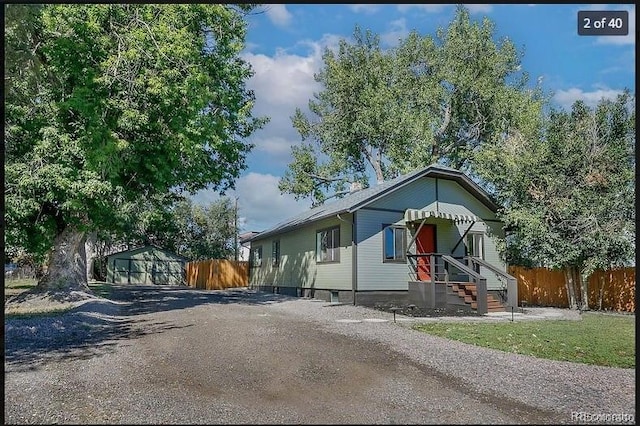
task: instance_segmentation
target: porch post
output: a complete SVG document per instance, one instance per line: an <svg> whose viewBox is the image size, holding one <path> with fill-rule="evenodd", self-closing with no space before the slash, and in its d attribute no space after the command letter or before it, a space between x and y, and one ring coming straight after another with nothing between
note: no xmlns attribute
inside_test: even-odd
<svg viewBox="0 0 640 426"><path fill-rule="evenodd" d="M477 303L477 314L483 315L488 312L487 289L487 285L486 278L482 277L476 280L477 284L476 288L477 290L477 295L476 299Z"/></svg>
<svg viewBox="0 0 640 426"><path fill-rule="evenodd" d="M431 281L432 286L435 286L435 255L430 253L429 258L429 269Z"/></svg>
<svg viewBox="0 0 640 426"><path fill-rule="evenodd" d="M428 218L423 218L414 234L409 242L406 248L408 254L409 252L409 250L411 246L415 241L421 229L425 223L427 219Z"/></svg>

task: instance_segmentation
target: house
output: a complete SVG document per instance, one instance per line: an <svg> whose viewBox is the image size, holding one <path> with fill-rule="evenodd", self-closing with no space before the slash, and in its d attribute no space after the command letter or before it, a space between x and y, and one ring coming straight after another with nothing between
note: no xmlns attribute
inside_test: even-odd
<svg viewBox="0 0 640 426"><path fill-rule="evenodd" d="M464 305L481 313L517 305L517 286L514 278L506 274L506 265L497 252L495 237L503 235L502 223L496 218L497 205L485 191L460 171L440 165L432 165L366 189L356 190L341 199L316 207L282 222L250 238L250 286L262 290L292 295L322 298L326 300L364 305L372 305L378 302L409 303L431 308L452 305Z"/></svg>
<svg viewBox="0 0 640 426"><path fill-rule="evenodd" d="M248 261L250 252L250 244L249 240L260 232L254 231L249 231L238 235L239 243L239 250L238 261Z"/></svg>
<svg viewBox="0 0 640 426"><path fill-rule="evenodd" d="M188 260L182 256L152 245L118 252L107 256L107 282L118 284L147 285L183 285L185 281L185 266Z"/></svg>

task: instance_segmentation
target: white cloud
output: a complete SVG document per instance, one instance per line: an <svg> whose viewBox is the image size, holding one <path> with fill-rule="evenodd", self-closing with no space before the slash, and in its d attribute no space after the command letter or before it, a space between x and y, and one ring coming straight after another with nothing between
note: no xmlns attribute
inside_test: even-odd
<svg viewBox="0 0 640 426"><path fill-rule="evenodd" d="M291 194L280 194L278 187L279 177L269 174L251 172L237 179L235 190L230 190L224 195L233 199L238 196L239 222L241 232L254 231L262 231L282 221L309 209L311 202L303 200L297 202ZM194 203L206 205L220 198L219 194L211 190L202 190L191 197Z"/></svg>
<svg viewBox="0 0 640 426"><path fill-rule="evenodd" d="M270 136L257 139L252 142L255 143L254 152L260 152L269 156L271 164L276 163L284 165L288 164L291 160L291 146L297 142L299 138L287 138L279 136ZM286 124L291 128L291 122L287 116ZM275 133L272 128L270 133Z"/></svg>
<svg viewBox="0 0 640 426"><path fill-rule="evenodd" d="M608 9L610 5L604 4L588 4L588 5L580 7L580 10L591 11L601 11L606 10Z"/></svg>
<svg viewBox="0 0 640 426"><path fill-rule="evenodd" d="M464 4L464 6L468 9L471 14L482 13L488 13L492 11L493 7L493 5L489 4Z"/></svg>
<svg viewBox="0 0 640 426"><path fill-rule="evenodd" d="M254 152L258 152L265 162L285 166L290 160L290 147L301 140L290 119L297 107L306 112L308 104L314 93L321 91L321 85L314 80L314 74L321 68L323 48L333 48L338 45L339 36L327 34L319 41L299 41L297 45L308 48L308 55L289 54L285 49L277 50L274 56L270 56L248 52L243 53L243 58L251 64L255 74L247 83L248 88L255 92L256 101L253 111L255 115L265 115L270 117L270 122L252 137L251 142L255 144Z"/></svg>
<svg viewBox="0 0 640 426"><path fill-rule="evenodd" d="M570 109L574 102L578 100L583 100L588 105L594 107L601 99L615 99L619 94L623 94L621 90L611 89L601 86L595 90L590 92L586 92L578 88L571 88L567 90L558 90L553 97L553 100L566 109Z"/></svg>
<svg viewBox="0 0 640 426"><path fill-rule="evenodd" d="M609 63L607 68L605 68L598 73L602 74L619 73L630 74L635 75L635 70L636 56L634 47L629 47L622 51L618 57L611 61Z"/></svg>
<svg viewBox="0 0 640 426"><path fill-rule="evenodd" d="M407 37L409 32L406 26L406 19L402 18L393 21L389 24L390 30L380 35L380 40L385 44L392 47L398 45L399 41Z"/></svg>
<svg viewBox="0 0 640 426"><path fill-rule="evenodd" d="M381 7L380 5L376 4L351 4L347 6L349 7L349 9L356 13L364 12L366 14L372 14L378 11Z"/></svg>
<svg viewBox="0 0 640 426"><path fill-rule="evenodd" d="M286 166L291 160L290 154L292 145L299 143L300 137L292 125L290 118L298 107L307 112L308 101L313 98L313 93L321 91L321 85L314 80L314 75L322 65L322 54L326 48L335 49L342 37L326 33L320 40L301 40L289 50L279 49L271 56L252 52L247 49L242 54L242 58L251 64L254 74L247 82L247 88L253 90L256 98L254 107L252 111L255 116L270 116L270 122L262 129L251 136L250 140L255 146L250 155L254 162L258 159L259 164L268 165L268 171L262 170L262 173L250 172L236 180L235 189L227 191L226 196L239 197L239 216L244 219L242 231L262 231L287 218L310 208L310 201L296 201L292 194L281 195L277 186L280 178L277 170L285 170ZM219 194L211 190L203 190L192 196L193 202L206 204L219 198ZM295 48L297 53L291 53Z"/></svg>
<svg viewBox="0 0 640 426"><path fill-rule="evenodd" d="M436 13L441 11L446 8L451 6L451 4L401 4L397 6L400 12L404 13L414 8L419 9L425 11L429 13Z"/></svg>
<svg viewBox="0 0 640 426"><path fill-rule="evenodd" d="M279 177L268 174L263 174L252 172L238 179L235 195L239 197L239 213L246 218L246 231L262 231L286 219L310 208L310 201L296 201L293 196L288 194L282 195L278 188Z"/></svg>
<svg viewBox="0 0 640 426"><path fill-rule="evenodd" d="M307 100L315 87L313 75L318 68L318 59L315 53L310 56L291 55L280 49L273 57L262 54L244 53L243 58L251 63L254 73L253 77L248 82L248 86L256 92L257 101L267 103L271 106L276 105L299 105ZM259 109L258 104L255 109Z"/></svg>
<svg viewBox="0 0 640 426"><path fill-rule="evenodd" d="M397 6L399 11L402 13L405 13L412 9L419 9L428 13L438 13L442 11L447 8L455 6L453 4L402 4ZM491 12L493 8L493 4L464 4L471 14L482 13L486 13Z"/></svg>
<svg viewBox="0 0 640 426"><path fill-rule="evenodd" d="M282 4L271 4L267 6L266 11L267 16L274 25L282 27L288 26L294 16L286 9L286 5Z"/></svg>
<svg viewBox="0 0 640 426"><path fill-rule="evenodd" d="M607 45L634 45L636 41L635 39L636 29L635 8L628 9L623 9L628 11L628 35L624 36L601 36L596 38L596 44ZM621 10L620 8L615 10Z"/></svg>

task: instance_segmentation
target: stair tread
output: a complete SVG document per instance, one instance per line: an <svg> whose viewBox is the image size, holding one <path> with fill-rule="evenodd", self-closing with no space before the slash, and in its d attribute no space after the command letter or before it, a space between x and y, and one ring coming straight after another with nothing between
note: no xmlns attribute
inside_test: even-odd
<svg viewBox="0 0 640 426"><path fill-rule="evenodd" d="M454 283L450 282L446 284L451 290L450 294L459 298L460 302L473 309L477 309L477 285L474 283L456 282ZM487 294L487 301L486 306L488 312L504 312L505 309L502 303L492 294Z"/></svg>

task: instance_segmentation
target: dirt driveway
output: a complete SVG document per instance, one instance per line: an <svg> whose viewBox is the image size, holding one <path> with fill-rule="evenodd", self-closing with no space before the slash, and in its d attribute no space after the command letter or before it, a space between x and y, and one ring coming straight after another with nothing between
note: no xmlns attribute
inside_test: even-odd
<svg viewBox="0 0 640 426"><path fill-rule="evenodd" d="M306 318L305 311L324 303L245 291L214 292L162 287L116 287L113 298L123 303L117 306L86 305L58 320L59 335L25 339L24 333L38 334L38 323L21 322L8 328L15 337L5 342L5 423L50 423L243 424L315 424L358 423L364 424L487 423L569 423L568 413L543 409L472 387L466 380L445 375L394 350L387 344L332 331L314 317ZM401 333L418 332L387 322ZM331 307L324 307L328 320L335 323ZM370 320L369 327L382 326L384 319Z"/></svg>

